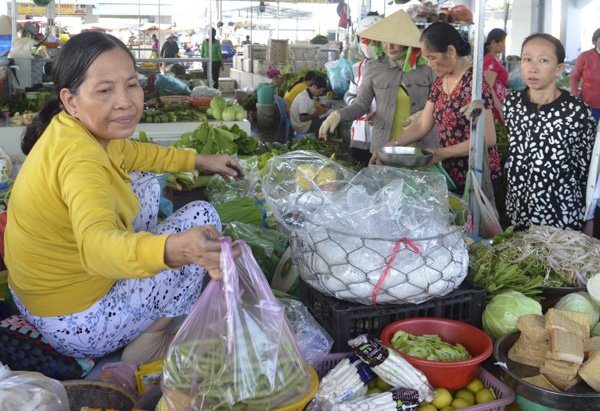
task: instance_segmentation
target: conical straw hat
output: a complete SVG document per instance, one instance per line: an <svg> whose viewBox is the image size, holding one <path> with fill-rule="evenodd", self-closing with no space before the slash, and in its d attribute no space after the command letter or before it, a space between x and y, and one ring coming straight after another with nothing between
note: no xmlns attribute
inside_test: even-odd
<svg viewBox="0 0 600 411"><path fill-rule="evenodd" d="M421 33L413 21L402 9L383 19L361 33L361 37L372 40L413 47L420 47L420 41Z"/></svg>

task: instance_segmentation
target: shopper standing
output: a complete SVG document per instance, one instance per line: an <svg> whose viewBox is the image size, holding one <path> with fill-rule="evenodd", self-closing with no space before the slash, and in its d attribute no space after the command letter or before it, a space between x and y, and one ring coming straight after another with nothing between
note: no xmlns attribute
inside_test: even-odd
<svg viewBox="0 0 600 411"><path fill-rule="evenodd" d="M179 46L175 40L177 37L171 32L167 37L167 39L161 48L160 57L165 58L177 58L179 51Z"/></svg>
<svg viewBox="0 0 600 411"><path fill-rule="evenodd" d="M485 54L483 63L484 75L485 78L491 88L493 101L493 114L495 119L504 124L503 108L502 107L506 94L506 84L508 80L508 73L506 69L498 60L495 56L504 52L507 33L500 29L496 28L489 32L484 46L485 50Z"/></svg>
<svg viewBox="0 0 600 411"><path fill-rule="evenodd" d="M213 27L212 32L212 72L213 88L218 89L219 81L219 74L220 70L224 70L223 60L222 55L221 44L216 38L216 31ZM201 50L201 58L209 58L209 49L210 41L207 37L202 43ZM203 61L203 69L208 80L208 63Z"/></svg>
<svg viewBox="0 0 600 411"><path fill-rule="evenodd" d="M579 97L591 107L593 115L596 121L600 120L600 29L597 29L593 34L592 38L593 48L580 54L576 61L575 67L571 74L571 78L570 82L572 94ZM578 89L580 79L583 79L582 84L581 91Z"/></svg>

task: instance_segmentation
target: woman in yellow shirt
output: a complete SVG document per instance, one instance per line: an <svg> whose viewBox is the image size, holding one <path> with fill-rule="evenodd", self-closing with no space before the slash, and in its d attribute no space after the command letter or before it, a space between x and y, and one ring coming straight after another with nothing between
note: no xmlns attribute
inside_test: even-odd
<svg viewBox="0 0 600 411"><path fill-rule="evenodd" d="M284 95L284 100L291 106L294 100L298 94L310 87L312 80L316 73L312 71L308 71L304 77L300 79L293 85L290 88ZM316 101L315 104L316 107Z"/></svg>
<svg viewBox="0 0 600 411"><path fill-rule="evenodd" d="M194 167L208 173L218 173L224 178L243 179L243 171L237 162L227 155L206 155L127 140L133 133L143 111L143 92L137 79L134 56L119 39L97 32L86 32L73 37L60 51L54 62L52 74L59 98L45 104L34 123L28 127L21 146L27 157L15 182L10 201L5 239L9 286L19 310L60 353L77 357L100 357L127 345L122 360L145 363L164 358L172 337L164 332L173 317L188 313L200 294L202 282L206 271L214 279L220 279L220 223L217 213L209 203L199 201L188 204L157 226L149 216L158 210L159 187L157 181L150 182L147 175L132 181L130 173L137 171L162 172L191 171Z"/></svg>

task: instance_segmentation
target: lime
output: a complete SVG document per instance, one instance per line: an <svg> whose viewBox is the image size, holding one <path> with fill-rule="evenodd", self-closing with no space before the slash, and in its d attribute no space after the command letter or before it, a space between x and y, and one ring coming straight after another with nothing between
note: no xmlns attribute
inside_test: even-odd
<svg viewBox="0 0 600 411"><path fill-rule="evenodd" d="M369 381L367 385L367 386L369 390L376 387L376 379L372 379L374 380Z"/></svg>
<svg viewBox="0 0 600 411"><path fill-rule="evenodd" d="M484 388L485 388L482 382L478 379L475 379L469 383L465 388L470 390L473 394L475 394L480 390Z"/></svg>
<svg viewBox="0 0 600 411"><path fill-rule="evenodd" d="M468 402L470 404L468 405L473 405L475 402L475 395L469 390L465 388L464 388L457 391L454 396L456 398L461 398Z"/></svg>
<svg viewBox="0 0 600 411"><path fill-rule="evenodd" d="M458 409L465 408L469 407L470 405L467 401L461 398L456 398L452 401L451 405L454 409Z"/></svg>
<svg viewBox="0 0 600 411"><path fill-rule="evenodd" d="M416 410L419 411L437 411L437 408L430 403L422 403L420 407Z"/></svg>
<svg viewBox="0 0 600 411"><path fill-rule="evenodd" d="M445 407L444 407L439 410L441 411L453 411L454 409L453 407L449 406Z"/></svg>
<svg viewBox="0 0 600 411"><path fill-rule="evenodd" d="M430 403L433 405L438 409L449 406L453 400L452 396L448 390L444 388L436 388L437 395L433 401Z"/></svg>
<svg viewBox="0 0 600 411"><path fill-rule="evenodd" d="M376 382L376 387L380 389L383 392L388 391L392 388L394 388L392 386L383 380L379 377L377 377Z"/></svg>
<svg viewBox="0 0 600 411"><path fill-rule="evenodd" d="M477 392L475 396L476 402L478 404L480 404L488 402L495 400L495 396L493 392L488 388L483 388Z"/></svg>

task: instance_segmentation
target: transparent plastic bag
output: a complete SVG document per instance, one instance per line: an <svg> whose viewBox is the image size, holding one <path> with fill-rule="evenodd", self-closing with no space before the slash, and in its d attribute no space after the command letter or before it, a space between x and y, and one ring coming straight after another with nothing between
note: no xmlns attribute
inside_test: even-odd
<svg viewBox="0 0 600 411"><path fill-rule="evenodd" d="M69 411L70 409L67 393L63 385L57 380L45 376L39 372L21 371L12 371L6 366L0 364L0 409L5 410L25 410L48 411Z"/></svg>
<svg viewBox="0 0 600 411"><path fill-rule="evenodd" d="M325 329L321 327L310 313L307 307L299 301L287 298L280 298L279 301L283 303L285 307L285 314L295 335L301 353L306 362L314 368L320 365L323 361L324 357L330 353L333 343L333 339Z"/></svg>
<svg viewBox="0 0 600 411"><path fill-rule="evenodd" d="M283 306L275 298L251 253L250 247L240 240L232 245L241 247L241 257L233 261L231 240L225 236L221 240L221 266L224 276L223 281L211 281L185 320L171 345L163 367L162 391L169 409L179 410L190 409L238 409L268 410L281 407L298 400L308 393L311 382L308 369L302 358L293 334L285 317Z"/></svg>
<svg viewBox="0 0 600 411"><path fill-rule="evenodd" d="M195 98L200 97L211 97L222 96L222 92L217 89L202 85L203 86L198 86L194 87L191 93L191 97Z"/></svg>

